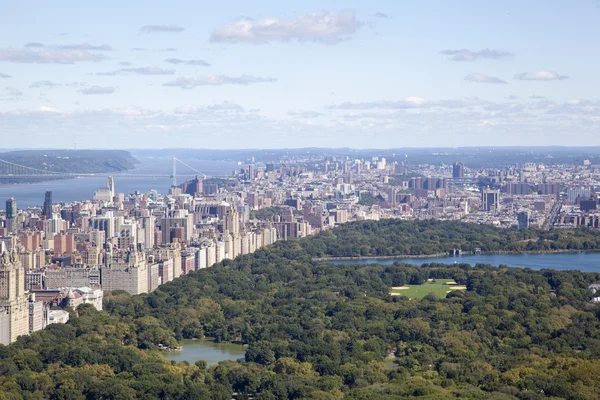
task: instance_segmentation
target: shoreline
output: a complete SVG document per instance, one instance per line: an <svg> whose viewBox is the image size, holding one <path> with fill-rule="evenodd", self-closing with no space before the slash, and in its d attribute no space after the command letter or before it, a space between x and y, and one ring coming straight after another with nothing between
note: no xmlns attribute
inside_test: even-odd
<svg viewBox="0 0 600 400"><path fill-rule="evenodd" d="M499 255L534 255L538 254L581 253L600 253L600 249L590 250L580 250L559 249L555 250L546 250L524 251L506 251L482 252L477 254L471 253L464 253L460 255L451 255L447 253L438 253L423 255L404 255L382 256L358 256L348 257L344 256L340 257L316 257L311 259L311 261L326 261L365 260L388 259L416 259L439 258L443 258L456 259L456 258L480 255L486 256Z"/></svg>

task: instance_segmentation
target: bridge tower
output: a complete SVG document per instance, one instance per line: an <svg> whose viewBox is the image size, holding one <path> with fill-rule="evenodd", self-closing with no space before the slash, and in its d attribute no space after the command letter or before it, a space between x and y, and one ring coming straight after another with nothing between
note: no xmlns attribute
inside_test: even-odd
<svg viewBox="0 0 600 400"><path fill-rule="evenodd" d="M176 157L173 157L172 176L172 186L175 187L177 186L176 169L177 160Z"/></svg>

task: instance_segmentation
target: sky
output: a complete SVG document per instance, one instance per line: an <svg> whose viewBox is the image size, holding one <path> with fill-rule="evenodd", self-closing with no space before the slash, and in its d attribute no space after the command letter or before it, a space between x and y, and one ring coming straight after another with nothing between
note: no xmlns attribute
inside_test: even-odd
<svg viewBox="0 0 600 400"><path fill-rule="evenodd" d="M253 148L350 147L355 148L574 145L600 145L599 0L557 1L447 1L307 0L300 2L278 1L223 1L219 2L146 0L60 1L48 2L21 0L3 3L0 15L0 148Z"/></svg>

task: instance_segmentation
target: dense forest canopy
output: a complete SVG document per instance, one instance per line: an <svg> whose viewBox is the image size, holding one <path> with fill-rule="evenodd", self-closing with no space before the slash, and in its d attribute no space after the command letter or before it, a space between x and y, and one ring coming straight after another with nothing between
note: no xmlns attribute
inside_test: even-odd
<svg viewBox="0 0 600 400"><path fill-rule="evenodd" d="M314 261L310 243L320 240L328 247L330 240L353 240L352 232L344 226L315 238L283 242L191 274L161 286L151 294L132 297L121 291L106 295L104 313L83 305L68 325L54 325L6 347L0 346L0 399L230 399L234 396L239 399L431 399L597 399L600 392L600 311L590 302L589 284L600 281L599 273L459 265L337 265ZM172 345L183 338L204 337L247 344L246 362L224 362L208 368L204 362L171 364L156 352L158 344ZM390 287L421 283L429 279L451 279L467 287L466 291L448 293L447 299L431 295L415 300L389 296ZM394 234L393 224L381 220L370 228ZM413 228L431 229L428 223L416 223ZM468 233L470 225L458 229L458 236ZM362 228L372 223L347 225Z"/></svg>

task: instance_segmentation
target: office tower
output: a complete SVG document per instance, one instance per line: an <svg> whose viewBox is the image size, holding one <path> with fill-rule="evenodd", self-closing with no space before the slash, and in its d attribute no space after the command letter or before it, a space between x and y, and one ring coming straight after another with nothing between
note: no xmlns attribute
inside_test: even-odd
<svg viewBox="0 0 600 400"><path fill-rule="evenodd" d="M108 189L110 193L111 198L115 195L114 182L114 178L111 176L109 176L108 179Z"/></svg>
<svg viewBox="0 0 600 400"><path fill-rule="evenodd" d="M455 178L460 179L464 177L464 164L461 162L455 162L453 165L453 178Z"/></svg>
<svg viewBox="0 0 600 400"><path fill-rule="evenodd" d="M250 164L248 167L248 176L249 180L254 180L255 174L255 168L253 164Z"/></svg>
<svg viewBox="0 0 600 400"><path fill-rule="evenodd" d="M16 200L13 196L6 201L6 218L8 219L12 219L16 218L17 214L17 205Z"/></svg>
<svg viewBox="0 0 600 400"><path fill-rule="evenodd" d="M487 211L493 211L498 210L499 206L499 202L500 192L499 190L485 189L482 192L482 210Z"/></svg>
<svg viewBox="0 0 600 400"><path fill-rule="evenodd" d="M47 219L52 219L52 191L46 191L45 194L45 198L43 206L43 216Z"/></svg>
<svg viewBox="0 0 600 400"><path fill-rule="evenodd" d="M17 207L15 198L11 197L6 202L6 226L9 233L17 232L17 221L15 221L17 214Z"/></svg>
<svg viewBox="0 0 600 400"><path fill-rule="evenodd" d="M9 253L3 244L0 244L0 344L7 345L15 341L18 337L29 333L29 304L27 295L25 291L25 270L15 250Z"/></svg>
<svg viewBox="0 0 600 400"><path fill-rule="evenodd" d="M275 167L273 163L267 163L266 166L266 172L270 172L274 171Z"/></svg>
<svg viewBox="0 0 600 400"><path fill-rule="evenodd" d="M518 227L519 229L528 228L529 226L529 222L530 214L528 210L524 211L522 211L517 214Z"/></svg>

